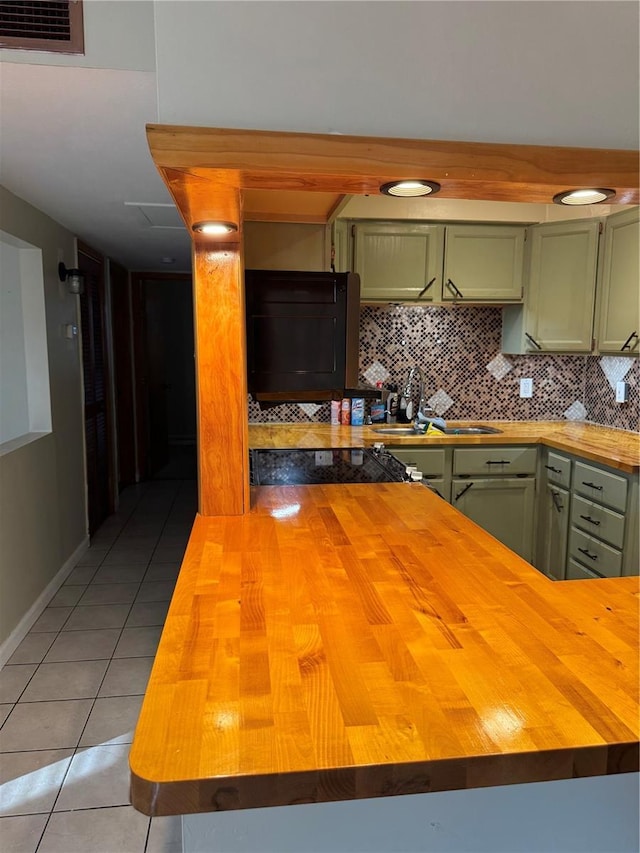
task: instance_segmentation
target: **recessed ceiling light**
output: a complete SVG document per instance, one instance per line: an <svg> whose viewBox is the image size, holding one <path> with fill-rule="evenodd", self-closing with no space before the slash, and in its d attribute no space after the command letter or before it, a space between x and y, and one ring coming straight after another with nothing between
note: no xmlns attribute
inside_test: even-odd
<svg viewBox="0 0 640 853"><path fill-rule="evenodd" d="M574 205L586 205L600 203L615 196L615 190L606 188L590 188L584 189L568 190L555 195L552 201L557 204Z"/></svg>
<svg viewBox="0 0 640 853"><path fill-rule="evenodd" d="M400 181L394 181L383 184L379 190L384 194L399 197L418 197L436 193L441 189L440 184L431 181L421 180L404 180Z"/></svg>
<svg viewBox="0 0 640 853"><path fill-rule="evenodd" d="M238 227L235 223L215 221L203 221L193 224L192 230L207 235L222 235L238 231Z"/></svg>

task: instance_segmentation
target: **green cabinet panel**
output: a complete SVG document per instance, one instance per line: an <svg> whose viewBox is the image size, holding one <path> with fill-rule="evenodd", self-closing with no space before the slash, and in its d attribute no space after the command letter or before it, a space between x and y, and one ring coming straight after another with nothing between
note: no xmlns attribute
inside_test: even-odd
<svg viewBox="0 0 640 853"><path fill-rule="evenodd" d="M528 561L532 561L534 516L535 510L535 480L531 478L509 478L505 477L479 480L454 479L452 485L452 504L463 513L512 550Z"/></svg>
<svg viewBox="0 0 640 853"><path fill-rule="evenodd" d="M243 224L244 240L244 264L246 269L291 270L306 271L322 271L329 269L329 252L328 229L325 225L301 223L258 222L248 221Z"/></svg>
<svg viewBox="0 0 640 853"><path fill-rule="evenodd" d="M598 350L602 352L637 354L640 343L640 209L636 207L631 210L612 215L606 221L599 306Z"/></svg>
<svg viewBox="0 0 640 853"><path fill-rule="evenodd" d="M442 297L444 301L494 301L498 302L521 301L523 294L523 266L525 235L526 229L522 226L452 225L446 227L443 284Z"/></svg>
<svg viewBox="0 0 640 853"><path fill-rule="evenodd" d="M331 260L335 272L351 272L353 266L351 254L351 247L349 237L349 227L346 220L336 220L332 223L331 230Z"/></svg>
<svg viewBox="0 0 640 853"><path fill-rule="evenodd" d="M412 301L430 302L439 297L442 271L443 226L406 223L385 223L372 222L354 224L354 271L360 274L361 282L361 301Z"/></svg>
<svg viewBox="0 0 640 853"><path fill-rule="evenodd" d="M601 224L599 220L571 220L571 221L532 226L528 263L528 282L523 306L507 306L503 311L502 352L518 354L541 352L591 352L593 348L593 331L598 253Z"/></svg>
<svg viewBox="0 0 640 853"><path fill-rule="evenodd" d="M549 482L542 491L539 515L540 523L540 528L536 561L536 567L546 575L557 580L565 580L569 522L569 492Z"/></svg>

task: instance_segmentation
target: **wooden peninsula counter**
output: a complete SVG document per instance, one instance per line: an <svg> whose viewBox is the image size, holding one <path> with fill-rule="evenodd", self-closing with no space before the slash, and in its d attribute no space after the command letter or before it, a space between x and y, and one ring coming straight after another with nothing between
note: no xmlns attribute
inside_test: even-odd
<svg viewBox="0 0 640 853"><path fill-rule="evenodd" d="M638 770L638 577L554 583L420 484L393 484L266 487L252 488L252 511L244 516L196 518L143 704L130 756L132 803L138 810L151 815L188 814L377 798L543 782L631 774ZM280 427L279 441L296 444L297 427ZM274 427L251 428L253 441L264 444ZM589 453L598 442L583 434Z"/></svg>

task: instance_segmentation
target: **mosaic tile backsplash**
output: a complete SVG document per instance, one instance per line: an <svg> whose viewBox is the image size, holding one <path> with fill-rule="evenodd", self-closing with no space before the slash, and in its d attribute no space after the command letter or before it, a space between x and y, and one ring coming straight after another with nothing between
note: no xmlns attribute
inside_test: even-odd
<svg viewBox="0 0 640 853"><path fill-rule="evenodd" d="M425 377L425 396L435 411L446 419L583 420L624 429L640 431L640 363L638 358L562 355L505 356L500 353L501 335L501 309L496 307L442 306L362 306L360 322L360 379L373 385L379 378L386 384L395 383L402 388L412 365L419 365ZM330 422L330 404L285 404L263 410L250 399L249 422ZM615 404L615 381L623 378L629 385L628 403ZM527 400L519 397L520 378L533 378L533 396ZM417 381L414 396L417 403Z"/></svg>

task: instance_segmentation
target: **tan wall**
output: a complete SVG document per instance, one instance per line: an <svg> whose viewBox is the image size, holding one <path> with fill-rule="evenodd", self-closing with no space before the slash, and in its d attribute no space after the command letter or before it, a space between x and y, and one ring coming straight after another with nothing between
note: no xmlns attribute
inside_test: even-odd
<svg viewBox="0 0 640 853"><path fill-rule="evenodd" d="M60 259L68 266L75 266L75 243L73 235L49 217L0 187L0 229L37 247L42 251L53 432L0 457L0 644L7 638L46 587L87 536L80 351L78 339L67 340L61 332L64 324L77 323L77 297L70 295L58 278L57 266Z"/></svg>

